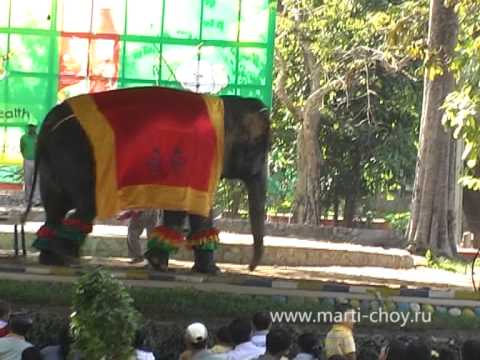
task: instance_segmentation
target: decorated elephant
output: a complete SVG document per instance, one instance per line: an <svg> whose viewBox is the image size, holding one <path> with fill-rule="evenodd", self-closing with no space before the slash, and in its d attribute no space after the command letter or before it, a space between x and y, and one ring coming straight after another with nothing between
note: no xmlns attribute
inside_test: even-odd
<svg viewBox="0 0 480 360"><path fill-rule="evenodd" d="M260 100L235 96L212 96L159 87L144 87L115 90L73 97L56 106L47 114L38 135L35 181L38 173L42 201L46 215L46 222L39 230L33 246L40 250L39 263L53 265L66 265L79 256L81 247L87 235L91 232L94 219L109 219L125 209L164 208L164 224L156 229L147 244L146 258L155 269L167 270L169 256L184 244L194 251L194 271L213 274L217 269L214 259L214 252L218 245L218 231L213 227L211 211L218 182L221 177L243 180L248 191L250 223L254 242L253 255L250 265L252 271L259 263L263 253L263 244L268 150L270 139L269 111ZM190 233L184 238L182 227L186 215L190 219ZM24 221L30 209L30 203L24 215Z"/></svg>

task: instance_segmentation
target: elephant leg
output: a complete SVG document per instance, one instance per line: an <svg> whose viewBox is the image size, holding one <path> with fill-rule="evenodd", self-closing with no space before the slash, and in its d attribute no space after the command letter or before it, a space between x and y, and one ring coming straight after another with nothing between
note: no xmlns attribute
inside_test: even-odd
<svg viewBox="0 0 480 360"><path fill-rule="evenodd" d="M37 147L40 182L42 200L47 213L46 223L38 232L38 248L53 253L60 262L69 263L79 257L81 247L87 235L92 229L92 222L96 215L95 196L95 172L92 149L88 140L81 126L78 122L68 118L73 114L66 105L60 105L52 110L47 116L40 132ZM70 209L75 209L74 213L65 219L65 213ZM41 260L42 261L50 255L46 253Z"/></svg>
<svg viewBox="0 0 480 360"><path fill-rule="evenodd" d="M43 229L57 229L61 224L67 212L72 209L72 204L65 192L55 186L52 186L52 183L48 181L40 181L40 189L43 205L45 210L46 220ZM40 264L62 266L67 265L64 256L55 251L51 250L58 248L58 244L55 243L62 240L55 238L43 239L44 245L41 244L41 231L36 241L36 247L40 248L39 260Z"/></svg>
<svg viewBox="0 0 480 360"><path fill-rule="evenodd" d="M194 266L192 267L192 271L200 273L215 274L220 270L215 264L214 253L218 244L218 231L213 228L212 212L208 218L196 215L189 215L190 227L190 233L187 240L189 247L193 249L194 253Z"/></svg>
<svg viewBox="0 0 480 360"><path fill-rule="evenodd" d="M80 257L80 249L84 242L86 237L92 230L92 223L95 215L95 204L93 199L88 197L88 191L85 197L78 196L71 202L69 201L70 197L60 192L56 194L52 192L53 196L47 197L43 197L47 217L45 225L38 232L38 240L48 240L46 245L35 246L41 249L39 261L43 264L52 265L66 265L77 261L76 259ZM65 214L75 206L75 211L65 219Z"/></svg>
<svg viewBox="0 0 480 360"><path fill-rule="evenodd" d="M59 237L63 240L66 249L65 254L71 261L80 257L80 250L85 241L86 237L93 229L93 224L96 214L95 189L94 181L89 175L94 171L81 174L77 173L64 174L63 181L65 192L71 200L73 204L74 212L68 215L63 221L59 231Z"/></svg>
<svg viewBox="0 0 480 360"><path fill-rule="evenodd" d="M163 225L158 227L153 230L151 235L147 244L147 251L144 256L155 270L162 271L167 271L170 254L176 252L183 241L184 237L183 233L183 229L186 213L182 211L173 211L165 210L163 216Z"/></svg>

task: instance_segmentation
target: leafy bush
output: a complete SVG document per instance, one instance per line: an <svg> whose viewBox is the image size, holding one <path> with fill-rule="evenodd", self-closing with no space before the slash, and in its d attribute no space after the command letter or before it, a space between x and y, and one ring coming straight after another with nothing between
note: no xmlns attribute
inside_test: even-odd
<svg viewBox="0 0 480 360"><path fill-rule="evenodd" d="M463 259L451 259L440 256L435 256L429 249L425 256L428 267L435 269L439 269L458 273L462 273L464 274L471 270L472 263ZM480 270L480 266L475 266L476 271Z"/></svg>
<svg viewBox="0 0 480 360"><path fill-rule="evenodd" d="M410 212L404 212L402 213L394 213L388 214L385 216L385 220L391 225L393 229L402 235L405 235L407 230L408 224L410 220Z"/></svg>
<svg viewBox="0 0 480 360"><path fill-rule="evenodd" d="M133 300L121 282L113 278L111 274L101 269L97 269L79 278L73 300L74 312L71 317L72 332L75 340L75 348L88 359L125 360L129 359L132 353L132 346L136 330L139 325L140 315L133 306Z"/></svg>

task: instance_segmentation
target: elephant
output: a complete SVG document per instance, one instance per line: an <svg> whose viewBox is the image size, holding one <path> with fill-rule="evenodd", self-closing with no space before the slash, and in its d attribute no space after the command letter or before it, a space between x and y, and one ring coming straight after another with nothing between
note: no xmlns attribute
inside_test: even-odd
<svg viewBox="0 0 480 360"><path fill-rule="evenodd" d="M95 145L80 122L80 113L92 114L91 110L85 111L85 105L80 105L67 99L53 107L45 117L38 135L36 158L35 181L39 176L41 197L46 216L45 224L38 232L34 246L40 250L39 263L49 265L67 265L79 257L81 245L92 228L93 221L98 218L100 193L96 190L104 175L99 173ZM270 146L270 129L269 110L263 102L257 99L232 95L216 96L223 110L223 157L219 178L238 179L244 183L248 192L249 216L253 238L253 254L249 267L253 271L261 260L263 253L268 151ZM118 99L112 109L127 109L123 114L129 126L151 108L156 111L168 114L179 112L188 117L193 116L187 106L175 105L171 100L190 96L194 101L199 94L159 87L147 87L110 90L106 92L79 96L90 96L98 94L98 98ZM185 215L190 217L190 236L197 234L218 240L218 231L213 228L212 212L206 215L179 208L174 204L169 208L164 206L164 234L172 234L173 238L182 231ZM205 247L205 243L193 243L194 263L192 271L203 273L214 273L218 270L214 258L215 246ZM167 271L170 252L152 248L144 255L155 270ZM23 217L24 222L32 205L30 200ZM169 121L162 115L154 120L160 123ZM152 98L139 100L142 91ZM166 137L160 137L158 143L167 141ZM163 101L164 93L170 100Z"/></svg>

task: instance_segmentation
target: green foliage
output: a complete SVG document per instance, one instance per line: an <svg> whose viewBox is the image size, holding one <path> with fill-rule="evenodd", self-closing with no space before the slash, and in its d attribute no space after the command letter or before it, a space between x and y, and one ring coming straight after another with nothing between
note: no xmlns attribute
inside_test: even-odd
<svg viewBox="0 0 480 360"><path fill-rule="evenodd" d="M241 181L235 180L222 179L219 184L216 195L215 200L215 207L225 214L232 216L239 216L240 212L245 213L248 209L248 200L247 193L246 189L244 185Z"/></svg>
<svg viewBox="0 0 480 360"><path fill-rule="evenodd" d="M132 353L132 345L139 322L140 316L133 306L133 300L121 282L113 278L111 274L101 269L96 269L80 278L76 286L73 301L73 307L74 311L71 317L71 326L75 341L75 346L85 357L90 359L123 360L129 359Z"/></svg>
<svg viewBox="0 0 480 360"><path fill-rule="evenodd" d="M401 234L405 234L407 230L408 224L410 220L410 216L411 216L410 212L405 212L401 213L392 213L385 215L385 219L392 227L396 231Z"/></svg>
<svg viewBox="0 0 480 360"><path fill-rule="evenodd" d="M477 165L480 152L480 129L479 125L480 113L480 25L477 18L480 11L480 2L473 0L453 0L445 2L446 6L453 6L458 16L459 28L458 39L454 57L450 59L444 59L440 54L440 50L430 52L426 51L426 47L428 16L428 1L406 1L399 7L401 19L391 29L389 36L388 51L399 56L411 56L423 61L423 66L418 68L415 74L419 75L425 70L430 79L442 74L447 66L454 74L456 81L455 91L448 95L443 106L445 113L442 122L446 127L453 129L453 137L464 141L465 146L463 154L463 159L467 166L464 176L461 180L462 185L474 190L480 190L480 183L479 174L475 174L472 169Z"/></svg>
<svg viewBox="0 0 480 360"><path fill-rule="evenodd" d="M465 274L466 272L471 270L472 263L461 259L452 259L439 256L435 256L429 249L425 256L427 262L427 266L434 269L440 269L453 272ZM476 271L480 271L480 264L475 266Z"/></svg>
<svg viewBox="0 0 480 360"><path fill-rule="evenodd" d="M73 295L73 290L72 286L59 283L50 282L38 283L26 281L22 281L0 280L0 294L2 294L2 298L20 306L27 304L41 304L47 306L71 306Z"/></svg>
<svg viewBox="0 0 480 360"><path fill-rule="evenodd" d="M290 212L294 201L295 184L297 179L296 156L296 142L297 124L292 116L283 108L275 105L272 117L272 148L269 157L269 171L270 175L268 181L267 204L269 211L274 213L281 212L285 213Z"/></svg>
<svg viewBox="0 0 480 360"><path fill-rule="evenodd" d="M205 292L187 288L147 288L133 287L128 290L142 314L150 320L159 320L165 325L169 320L178 323L182 321L190 322L194 319L202 319L206 321L214 319L231 319L260 311L300 311L304 312L331 311L333 306L323 301L319 302L316 298L285 302L276 300L269 296L238 295L234 294ZM33 343L40 344L46 343L52 335L58 333L65 321L59 313L60 307L65 307L73 290L72 284L63 283L44 283L24 281L0 280L0 291L3 299L15 304L30 307L38 307L40 303L44 311L54 310L55 314L47 319L43 316L34 322ZM405 329L418 330L445 329L480 329L480 320L476 318L453 317L447 314L443 315L434 314L432 323L408 323ZM170 339L162 330L160 339L167 342L163 348L171 351L173 346L181 347L181 335L176 339ZM371 323L363 320L359 326L363 328L382 329L391 329L393 324L385 323ZM175 333L180 334L183 328L179 326ZM101 357L89 357L94 360ZM152 326L152 321L146 322Z"/></svg>
<svg viewBox="0 0 480 360"><path fill-rule="evenodd" d="M413 55L423 44L424 38L417 36L427 27L423 20L428 18L428 7L421 7L427 3L422 0L419 8L394 1L360 1L336 0L318 1L283 0L283 13L278 18L277 54L286 64L287 79L284 85L292 106L300 109L316 89L325 87L338 79L344 79L344 87L340 90L331 90L319 105L319 142L322 154L321 175L322 206L325 212L354 193L358 200L373 195L406 189L413 183L416 157L416 142L420 120L422 83L416 77L419 64L418 55ZM415 44L411 55L405 56L399 43L409 38ZM286 113L286 104L279 103L277 113ZM276 119L283 123L296 115ZM418 23L421 18L422 24L412 28L411 21ZM300 128L301 119L296 118L296 129ZM399 36L402 30L408 30L407 36Z"/></svg>
<svg viewBox="0 0 480 360"><path fill-rule="evenodd" d="M453 138L464 139L465 147L462 157L466 162L468 168L472 169L477 165L480 152L480 128L478 124L480 117L480 28L478 17L480 11L480 2L470 0L456 1L455 9L459 18L460 26L455 56L450 62L450 66L454 73L457 83L456 90L448 96L444 104L445 114L443 121L445 125L453 129ZM463 185L475 190L480 190L478 175L468 171L462 181Z"/></svg>

